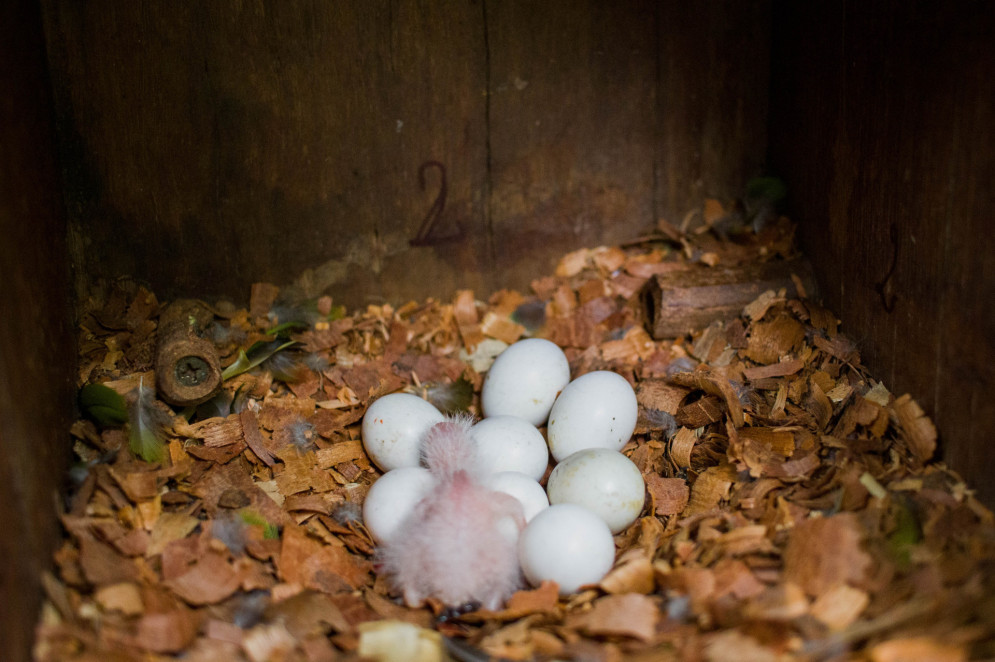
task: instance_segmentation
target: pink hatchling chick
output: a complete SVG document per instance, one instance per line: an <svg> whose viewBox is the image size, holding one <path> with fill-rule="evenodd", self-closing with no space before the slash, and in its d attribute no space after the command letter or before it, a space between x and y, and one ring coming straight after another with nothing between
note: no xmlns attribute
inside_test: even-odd
<svg viewBox="0 0 995 662"><path fill-rule="evenodd" d="M473 421L465 417L456 417L437 424L427 433L423 442L422 455L429 469L438 480L436 487L416 505L413 511L381 548L380 555L384 569L409 606L418 606L428 597L435 597L447 605L454 606L477 602L487 609L499 609L522 582L516 547L518 534L525 524L521 503L510 495L492 491L480 485L474 477L474 447L468 431Z"/></svg>

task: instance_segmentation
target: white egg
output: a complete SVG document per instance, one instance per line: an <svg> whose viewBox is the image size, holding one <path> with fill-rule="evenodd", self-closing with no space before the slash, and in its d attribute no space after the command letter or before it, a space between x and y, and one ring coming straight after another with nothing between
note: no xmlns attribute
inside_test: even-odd
<svg viewBox="0 0 995 662"><path fill-rule="evenodd" d="M561 596L576 592L582 586L599 582L614 565L615 547L611 532L602 519L587 509L575 504L561 504L548 507L535 516L522 532L518 544L519 560L526 579L535 587L545 580L551 580L557 582Z"/></svg>
<svg viewBox="0 0 995 662"><path fill-rule="evenodd" d="M546 493L538 482L526 474L515 471L507 471L488 475L483 480L483 485L489 489L505 493L516 498L522 505L526 522L531 521L535 515L550 505Z"/></svg>
<svg viewBox="0 0 995 662"><path fill-rule="evenodd" d="M629 440L635 428L638 411L636 396L629 382L620 375L609 371L594 371L586 374L569 383L556 400L550 413L547 433L550 451L557 463L577 451L589 448L607 448L613 450L621 450Z"/></svg>
<svg viewBox="0 0 995 662"><path fill-rule="evenodd" d="M494 473L508 471L520 472L538 480L544 475L548 463L549 453L545 439L536 427L528 421L514 416L501 415L481 420L471 428L470 433L475 442L478 468L483 473Z"/></svg>
<svg viewBox="0 0 995 662"><path fill-rule="evenodd" d="M381 397L370 405L363 419L362 428L363 445L373 462L385 472L398 468L419 466L420 446L423 436L433 425L444 420L444 416L431 404L417 396L405 393L395 393Z"/></svg>
<svg viewBox="0 0 995 662"><path fill-rule="evenodd" d="M547 483L548 498L551 504L572 503L585 507L603 519L614 534L621 532L636 520L643 508L645 497L645 483L640 471L632 461L618 451L597 448L579 451L569 456L553 468Z"/></svg>
<svg viewBox="0 0 995 662"><path fill-rule="evenodd" d="M482 387L481 402L485 417L504 415L517 416L536 426L541 425L547 418L558 393L566 386L570 378L569 364L562 350L555 344L545 339L531 338L514 343L498 356L488 371Z"/></svg>
<svg viewBox="0 0 995 662"><path fill-rule="evenodd" d="M431 491L436 482L434 478L428 470L422 467L403 467L386 473L373 483L368 492L363 505L363 516L365 525L375 540L380 544L388 539L413 509L416 504Z"/></svg>

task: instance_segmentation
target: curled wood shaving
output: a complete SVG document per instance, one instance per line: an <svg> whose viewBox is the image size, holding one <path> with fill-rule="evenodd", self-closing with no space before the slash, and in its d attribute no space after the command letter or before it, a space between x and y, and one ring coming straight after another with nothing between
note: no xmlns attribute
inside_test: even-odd
<svg viewBox="0 0 995 662"><path fill-rule="evenodd" d="M707 393L720 397L724 402L727 410L737 428L744 426L744 418L743 407L728 378L710 370L697 370L691 373L678 373L671 378L671 383L687 388L703 390Z"/></svg>
<svg viewBox="0 0 995 662"><path fill-rule="evenodd" d="M717 467L712 467L704 471L694 483L688 505L682 513L682 517L688 517L709 511L716 507L723 499L727 498L731 486L736 476L735 470L730 464Z"/></svg>
<svg viewBox="0 0 995 662"><path fill-rule="evenodd" d="M616 563L614 568L600 583L600 587L608 593L613 594L638 593L647 595L653 592L655 588L655 574L651 558L643 550L636 548L624 554Z"/></svg>
<svg viewBox="0 0 995 662"><path fill-rule="evenodd" d="M680 468L689 468L691 465L691 452L698 438L694 430L685 427L681 427L674 436L671 441L669 455L676 465Z"/></svg>
<svg viewBox="0 0 995 662"><path fill-rule="evenodd" d="M633 637L646 642L653 640L656 632L656 625L659 618L659 608L655 599L648 596L632 593L620 595L610 595L596 600L591 611L583 613L573 620L573 624L588 633L595 636L604 635Z"/></svg>
<svg viewBox="0 0 995 662"><path fill-rule="evenodd" d="M896 399L892 407L903 431L910 451L918 461L924 462L930 459L935 452L936 447L937 433L935 426L909 394L905 394Z"/></svg>
<svg viewBox="0 0 995 662"><path fill-rule="evenodd" d="M672 415L676 414L680 403L690 390L686 388L669 384L665 379L648 379L639 383L636 388L637 402L645 408L662 411Z"/></svg>

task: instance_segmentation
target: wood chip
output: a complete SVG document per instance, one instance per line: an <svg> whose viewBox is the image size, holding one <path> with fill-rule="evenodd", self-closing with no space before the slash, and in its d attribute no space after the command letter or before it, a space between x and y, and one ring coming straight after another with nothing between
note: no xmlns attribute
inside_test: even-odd
<svg viewBox="0 0 995 662"><path fill-rule="evenodd" d="M678 514L684 510L688 503L690 490L685 480L680 478L664 478L655 474L644 475L651 502L651 508L656 516L665 516Z"/></svg>
<svg viewBox="0 0 995 662"><path fill-rule="evenodd" d="M768 322L757 322L751 325L748 340L748 347L744 352L745 356L756 363L765 365L779 362L781 358L798 347L804 338L804 328L798 321L788 314L782 314Z"/></svg>
<svg viewBox="0 0 995 662"><path fill-rule="evenodd" d="M612 570L600 583L600 587L610 594L618 594L635 593L647 595L655 591L655 573L651 558L641 549L632 549L618 560Z"/></svg>
<svg viewBox="0 0 995 662"><path fill-rule="evenodd" d="M841 513L831 517L810 519L794 527L790 533L784 556L784 575L786 580L796 583L809 595L818 598L833 589L842 581L857 586L864 582L871 565L871 558L861 547L862 532L857 517L851 513Z"/></svg>
<svg viewBox="0 0 995 662"><path fill-rule="evenodd" d="M229 563L218 553L210 553L195 562L183 575L162 583L191 605L216 604L233 594L239 588L240 578Z"/></svg>
<svg viewBox="0 0 995 662"><path fill-rule="evenodd" d="M197 634L202 616L198 613L187 609L176 609L163 613L152 613L142 616L138 622L135 643L141 649L156 653L170 654L182 651L193 641Z"/></svg>
<svg viewBox="0 0 995 662"><path fill-rule="evenodd" d="M255 414L251 410L247 409L242 411L239 415L242 426L244 438L248 446L262 462L268 466L272 466L275 462L273 455L265 445L261 434L259 431L259 424Z"/></svg>
<svg viewBox="0 0 995 662"><path fill-rule="evenodd" d="M106 611L118 611L127 616L138 616L145 612L141 597L141 592L137 584L125 582L116 584L108 584L100 587L94 594L95 599Z"/></svg>
<svg viewBox="0 0 995 662"><path fill-rule="evenodd" d="M742 427L744 423L743 407L735 390L730 383L729 379L712 370L697 370L691 373L680 373L671 377L671 382L680 386L699 389L722 399L735 427Z"/></svg>
<svg viewBox="0 0 995 662"><path fill-rule="evenodd" d="M680 404L689 391L687 388L670 384L665 379L651 379L641 381L636 388L637 402L645 408L662 411L672 415L676 414Z"/></svg>
<svg viewBox="0 0 995 662"><path fill-rule="evenodd" d="M509 344L513 343L519 339L525 332L525 328L521 325L514 322L507 317L500 316L492 312L488 312L485 316L481 324L481 332L486 336L498 339Z"/></svg>
<svg viewBox="0 0 995 662"><path fill-rule="evenodd" d="M870 596L864 591L845 584L838 584L825 592L814 602L810 614L834 631L844 630L855 622L870 602Z"/></svg>
<svg viewBox="0 0 995 662"><path fill-rule="evenodd" d="M243 440L243 432L242 419L239 414L232 414L225 418L214 418L208 419L192 426L192 436L201 439L206 447L217 448L237 443Z"/></svg>
<svg viewBox="0 0 995 662"><path fill-rule="evenodd" d="M925 636L917 636L882 642L874 645L869 652L870 659L875 662L965 662L969 659L968 652L961 645L941 641L933 637Z"/></svg>
<svg viewBox="0 0 995 662"><path fill-rule="evenodd" d="M632 637L644 641L652 641L656 633L656 625L659 618L659 607L655 599L644 595L629 593L622 595L610 595L596 600L591 611L579 615L576 619L577 626L592 635L599 636L619 636Z"/></svg>
<svg viewBox="0 0 995 662"><path fill-rule="evenodd" d="M936 449L937 432L935 426L915 401L906 393L895 400L893 407L905 436L910 451L918 461L925 462L932 457Z"/></svg>
<svg viewBox="0 0 995 662"><path fill-rule="evenodd" d="M695 444L699 439L692 428L680 427L670 442L670 456L677 466L681 468L689 468L691 465L691 453Z"/></svg>
<svg viewBox="0 0 995 662"><path fill-rule="evenodd" d="M768 378L789 376L798 372L804 367L805 363L800 359L789 359L766 365L757 366L744 369L743 373L746 378L750 380L756 380Z"/></svg>
<svg viewBox="0 0 995 662"><path fill-rule="evenodd" d="M711 467L703 472L694 483L688 505L682 513L682 517L688 517L711 510L717 506L723 499L727 498L730 488L736 476L735 469L728 464L721 467Z"/></svg>

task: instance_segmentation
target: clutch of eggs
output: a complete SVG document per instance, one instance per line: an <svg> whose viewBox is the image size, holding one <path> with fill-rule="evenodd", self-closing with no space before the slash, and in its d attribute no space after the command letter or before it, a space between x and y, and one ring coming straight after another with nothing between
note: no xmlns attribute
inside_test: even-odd
<svg viewBox="0 0 995 662"><path fill-rule="evenodd" d="M508 347L493 363L484 379L480 402L485 416L469 431L477 448L476 474L487 488L512 495L522 503L527 525L519 537L518 550L523 573L534 586L547 579L557 581L562 595L574 593L580 586L599 582L615 562L613 536L633 523L644 506L645 484L637 467L620 452L635 429L638 407L633 389L625 378L610 371L594 371L571 382L569 364L562 350L551 341L527 338ZM429 402L411 394L397 393L381 397L369 407L362 424L363 445L371 459L385 473L371 488L364 503L364 520L377 542L385 540L435 484L433 476L419 464L422 437L434 425L445 417ZM556 462L545 491L538 482L546 471L550 454ZM537 428L548 420L548 445Z"/></svg>

